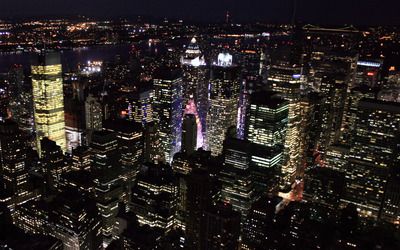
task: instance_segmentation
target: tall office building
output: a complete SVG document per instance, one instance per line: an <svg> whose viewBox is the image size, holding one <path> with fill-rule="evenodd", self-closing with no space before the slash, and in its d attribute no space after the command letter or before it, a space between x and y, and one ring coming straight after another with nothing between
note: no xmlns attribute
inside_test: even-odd
<svg viewBox="0 0 400 250"><path fill-rule="evenodd" d="M40 142L41 152L41 160L43 168L43 173L45 174L48 187L52 190L58 190L60 182L59 184L61 174L65 173L71 170L69 165L64 161L64 156L60 146L56 144L56 142L51 140L45 136Z"/></svg>
<svg viewBox="0 0 400 250"><path fill-rule="evenodd" d="M182 151L183 151L190 155L191 154L197 149L197 128L196 119L195 115L191 114L186 114L184 117L182 129Z"/></svg>
<svg viewBox="0 0 400 250"><path fill-rule="evenodd" d="M162 152L162 160L168 163L172 161L174 154L180 151L181 145L182 115L183 115L182 108L182 80L181 71L177 69L167 68L161 68L157 71L153 80L154 82L155 95L154 108L157 118L159 139Z"/></svg>
<svg viewBox="0 0 400 250"><path fill-rule="evenodd" d="M103 115L102 112L102 106L98 99L93 96L94 95L88 94L90 95L86 98L85 105L85 118L86 128L88 143L90 143L92 133L96 130L101 130L102 128Z"/></svg>
<svg viewBox="0 0 400 250"><path fill-rule="evenodd" d="M0 120L4 120L8 118L9 116L8 107L9 109L10 101L10 83L8 79L8 75L3 73L4 74L0 74L0 87L2 90L0 93Z"/></svg>
<svg viewBox="0 0 400 250"><path fill-rule="evenodd" d="M178 192L173 174L172 169L169 165L149 163L143 165L136 185L133 189L132 198L130 205L131 210L138 216L139 223L148 225L151 227L157 227L163 230L168 231L174 227L175 223L175 217L177 206L177 196Z"/></svg>
<svg viewBox="0 0 400 250"><path fill-rule="evenodd" d="M206 118L208 107L208 93L207 70L205 60L201 50L197 42L196 38L193 37L189 44L186 48L185 52L180 59L183 71L183 77L184 91L183 89L184 104L188 104L191 99L193 99L196 109L196 114L198 114L200 120L202 137L206 137Z"/></svg>
<svg viewBox="0 0 400 250"><path fill-rule="evenodd" d="M246 126L246 138L251 142L261 145L267 146L284 145L285 141L288 119L288 113L289 103L281 98L278 97L276 92L256 92L250 96L250 107L248 110L248 115Z"/></svg>
<svg viewBox="0 0 400 250"><path fill-rule="evenodd" d="M377 86L379 82L378 82L381 77L382 70L383 66L383 61L381 60L368 61L364 60L358 60L357 63L357 67L355 77L355 86L359 86L360 85L365 84L371 87L373 87Z"/></svg>
<svg viewBox="0 0 400 250"><path fill-rule="evenodd" d="M161 149L161 144L159 134L157 131L158 130L158 126L155 122L151 122L146 125L144 133L144 146L143 150L144 152L144 162L152 162L159 161L163 158L163 153Z"/></svg>
<svg viewBox="0 0 400 250"><path fill-rule="evenodd" d="M47 137L61 147L62 151L66 151L65 119L64 116L64 101L62 75L62 67L59 54L51 53L47 54L43 53L38 56L38 61L31 66L33 92L34 112L36 136L37 148L40 156L41 154L40 142L42 138Z"/></svg>
<svg viewBox="0 0 400 250"><path fill-rule="evenodd" d="M223 166L219 177L221 184L221 197L223 201L232 205L233 210L240 212L243 216L246 215L255 199L254 185L251 170L250 172L251 152L251 145L246 141L234 138L227 138L224 142L224 154L223 152L224 159Z"/></svg>
<svg viewBox="0 0 400 250"><path fill-rule="evenodd" d="M21 130L25 131L29 134L32 134L34 127L34 119L32 97L32 90L30 84L27 84L27 81L25 81L25 77L22 65L14 65L8 74L9 80L11 86L11 90L13 94L10 97L10 104L9 108L11 113L12 119L17 122Z"/></svg>
<svg viewBox="0 0 400 250"><path fill-rule="evenodd" d="M345 203L351 203L356 205L360 211L360 215L376 219L380 217L382 204L389 174L392 168L396 168L396 161L398 161L398 144L400 136L400 103L388 102L364 98L360 100L358 104L358 109L352 147L350 149L346 174L346 181L345 194L342 201Z"/></svg>
<svg viewBox="0 0 400 250"><path fill-rule="evenodd" d="M138 91L126 97L128 119L133 120L140 123L144 126L148 123L152 122L154 120L153 115L154 117L153 111L154 91L151 87L145 86L147 87L139 87Z"/></svg>
<svg viewBox="0 0 400 250"><path fill-rule="evenodd" d="M276 213L276 208L281 201L281 197L270 197L264 196L253 203L250 211L243 225L242 234L242 249L262 249L270 243L271 246L272 237L272 233L271 227L273 227L273 224Z"/></svg>
<svg viewBox="0 0 400 250"><path fill-rule="evenodd" d="M347 98L347 104L344 111L342 123L342 137L341 139L344 143L351 144L352 137L351 135L354 131L358 107L358 102L363 98L367 98L376 99L378 93L378 89L368 86L364 84L360 84L353 88L351 88Z"/></svg>
<svg viewBox="0 0 400 250"><path fill-rule="evenodd" d="M312 166L316 163L318 164L321 159L319 152L319 143L322 136L324 130L322 126L324 118L327 116L327 106L325 101L325 97L321 93L313 91L305 93L301 96L300 104L302 121L301 122L301 141L303 150L302 155L302 165Z"/></svg>
<svg viewBox="0 0 400 250"><path fill-rule="evenodd" d="M143 153L143 129L140 123L132 121L121 119L109 119L104 122L104 129L116 133L118 144L118 153L120 157L119 162L125 167L133 169L138 170L139 166L142 161Z"/></svg>
<svg viewBox="0 0 400 250"><path fill-rule="evenodd" d="M302 68L295 65L279 65L272 65L269 70L268 77L268 81L269 89L280 92L285 99L289 102L288 126L285 141L285 157L282 169L284 176L284 183L290 183L293 179L301 163L301 156L302 150L301 146L300 125L301 121L300 112L300 88L305 82L305 78L302 72Z"/></svg>
<svg viewBox="0 0 400 250"><path fill-rule="evenodd" d="M118 147L118 143L116 133L111 131L104 130L100 131L94 131L93 136L90 146L92 154L92 168L103 169L111 168L117 165L118 160L116 151Z"/></svg>
<svg viewBox="0 0 400 250"><path fill-rule="evenodd" d="M204 212L201 223L201 229L200 248L201 250L212 249L228 250L233 249L238 249L239 245L240 227L240 223L241 217L239 212L234 211L229 204L218 203L217 205L208 207Z"/></svg>
<svg viewBox="0 0 400 250"><path fill-rule="evenodd" d="M218 54L218 61L211 69L209 108L207 118L207 138L208 148L213 155L219 155L222 151L227 130L231 127L235 127L236 129L237 124L238 108L240 88L239 69L238 67L232 64L232 55L225 53Z"/></svg>
<svg viewBox="0 0 400 250"><path fill-rule="evenodd" d="M77 146L79 147L73 149L72 152L72 169L75 170L89 170L91 166L91 153L89 147L85 146Z"/></svg>
<svg viewBox="0 0 400 250"><path fill-rule="evenodd" d="M100 231L103 236L103 244L106 245L110 242L114 232L114 228L117 222L116 217L118 213L118 203L124 199L124 195L122 175L123 172L118 163L117 152L118 143L116 133L109 131L103 130L94 132L90 146L92 153L92 170L95 186L94 191L94 195L99 214L101 217L101 227Z"/></svg>
<svg viewBox="0 0 400 250"><path fill-rule="evenodd" d="M319 141L320 151L325 152L328 147L338 141L341 134L341 129L346 99L347 83L345 75L338 73L340 72L330 73L324 73L318 76L322 79L320 79L320 92L325 98L325 104L327 109L322 120L321 126L323 130L322 136Z"/></svg>
<svg viewBox="0 0 400 250"><path fill-rule="evenodd" d="M246 130L245 137L251 143L247 147L249 151L250 162L253 181L256 187L257 193L261 194L274 187L276 181L280 179L280 173L283 162L284 148L288 126L288 116L289 102L280 97L277 92L269 91L254 92L249 99L250 104L247 110Z"/></svg>
<svg viewBox="0 0 400 250"><path fill-rule="evenodd" d="M195 168L191 172L187 177L186 182L187 186L186 203L186 237L185 246L189 249L201 249L201 222L203 215L203 211L210 205L212 200L210 196L211 190L211 182L209 174L205 169Z"/></svg>
<svg viewBox="0 0 400 250"><path fill-rule="evenodd" d="M136 122L123 119L109 119L104 122L104 129L108 131L115 132L117 137L118 145L117 152L119 164L125 169L121 175L121 176L124 181L124 201L127 202L130 200L130 196L131 190L138 173L139 173L140 167L143 160L143 145L144 141L143 134L143 128L141 123Z"/></svg>
<svg viewBox="0 0 400 250"><path fill-rule="evenodd" d="M7 194L17 198L16 201L20 202L22 198L27 196L28 192L28 173L26 168L27 154L27 137L18 127L16 123L10 120L6 120L1 122L0 123L0 160L2 177L2 181Z"/></svg>
<svg viewBox="0 0 400 250"><path fill-rule="evenodd" d="M181 63L184 70L184 84L185 82L184 90L184 94L185 102L192 98L197 97L198 92L199 84L205 84L205 80L204 67L206 65L204 57L197 43L197 39L193 37L186 49L184 54L181 58Z"/></svg>
<svg viewBox="0 0 400 250"><path fill-rule="evenodd" d="M66 134L67 150L70 154L72 151L72 149L77 147L80 145L84 144L85 132L86 127L85 120L85 109L84 102L74 98L75 99L67 98L66 96L65 103L65 126Z"/></svg>

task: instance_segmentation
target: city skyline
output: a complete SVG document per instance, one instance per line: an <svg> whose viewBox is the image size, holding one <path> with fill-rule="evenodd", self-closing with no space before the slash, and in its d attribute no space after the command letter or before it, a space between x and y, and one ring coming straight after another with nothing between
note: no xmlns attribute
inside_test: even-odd
<svg viewBox="0 0 400 250"><path fill-rule="evenodd" d="M124 19L117 0L108 12L109 16L96 17L109 1L101 1L90 10L91 17L48 18L43 12L71 11L59 2L46 0L30 9L30 4L24 4L20 13L37 13L39 17L0 21L0 247L12 250L120 250L151 249L180 250L381 249L400 249L400 26L332 25L301 23L301 16L311 11L329 21L346 20L347 10L356 18L366 17L368 8L376 8L376 15L382 18L375 1L366 1L367 7L361 8L357 1L336 5L311 1L296 7L302 14L293 17L293 1L278 4L271 1L237 4L228 1L195 3L175 1L154 6L150 0L146 6L156 15L159 6L165 16L180 12L195 19L198 12L207 20L207 24L173 19L150 20ZM250 22L249 13L256 19L268 3L273 11L285 18L284 23ZM333 19L321 7L341 14ZM79 5L83 13L89 1ZM221 5L234 9L220 11ZM389 13L381 22L391 19Z"/></svg>
<svg viewBox="0 0 400 250"><path fill-rule="evenodd" d="M309 0L305 1L295 0L285 0L281 1L269 0L255 0L250 2L240 1L220 0L186 1L182 0L162 1L153 0L147 1L135 1L119 0L115 1L103 0L87 0L83 1L75 0L70 1L58 0L42 0L38 2L23 0L11 1L7 0L3 3L0 17L5 19L37 17L47 16L51 18L64 17L72 17L80 15L96 18L134 18L140 16L158 19L168 18L181 19L193 22L224 22L226 18L226 13L229 12L230 18L235 22L252 22L256 21L276 23L291 23L293 19L293 10L297 9L294 21L304 23L329 24L384 25L395 25L399 23L400 19L396 11L400 6L399 2L392 0L363 0L353 0L349 1L341 0L333 2L329 1Z"/></svg>

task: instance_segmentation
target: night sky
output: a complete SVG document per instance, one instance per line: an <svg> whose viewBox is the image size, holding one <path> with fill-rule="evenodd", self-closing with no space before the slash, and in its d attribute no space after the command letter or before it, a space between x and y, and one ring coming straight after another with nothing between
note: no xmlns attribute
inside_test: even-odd
<svg viewBox="0 0 400 250"><path fill-rule="evenodd" d="M181 18L194 21L206 21L211 22L222 21L225 11L229 10L232 14L234 21L243 22L249 21L290 22L294 0L168 0L1 0L0 9L0 18L56 16L86 15L94 17L117 17L122 16L126 17L138 15L150 16L159 18L166 17ZM400 0L298 0L297 21L327 24L341 24L345 23L364 24L391 24L400 25Z"/></svg>

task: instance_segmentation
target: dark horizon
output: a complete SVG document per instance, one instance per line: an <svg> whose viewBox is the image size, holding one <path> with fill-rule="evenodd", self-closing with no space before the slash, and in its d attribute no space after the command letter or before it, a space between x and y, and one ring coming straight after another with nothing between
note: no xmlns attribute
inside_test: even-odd
<svg viewBox="0 0 400 250"><path fill-rule="evenodd" d="M82 15L94 18L133 18L137 16L142 16L155 20L159 20L163 18L181 19L191 22L221 22L225 20L225 14L228 10L233 22L254 22L258 21L269 23L290 23L292 19L295 0L272 1L268 0L255 0L247 2L237 2L225 0L214 1L210 0L205 0L197 2L178 0L173 0L166 2L161 2L154 0L131 2L127 0L87 0L83 3L78 0L63 1L59 0L42 0L38 3L37 1L19 0L11 1L7 0L2 5L2 10L0 14L1 19L11 19L69 17ZM400 2L392 0L366 0L362 1L358 0L347 1L343 0L338 0L334 2L328 2L313 0L302 1L297 0L296 22L332 25L352 24L357 25L400 25L400 17L397 12L400 6Z"/></svg>

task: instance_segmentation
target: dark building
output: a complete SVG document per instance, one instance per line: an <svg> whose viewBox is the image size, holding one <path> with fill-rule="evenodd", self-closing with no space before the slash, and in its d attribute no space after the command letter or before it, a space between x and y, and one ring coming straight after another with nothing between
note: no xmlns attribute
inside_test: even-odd
<svg viewBox="0 0 400 250"><path fill-rule="evenodd" d="M136 184L132 189L132 194L130 208L137 216L140 224L143 225L148 225L151 227L157 227L166 231L171 230L175 225L175 216L177 209L177 205L178 191L171 167L168 165L148 163L143 165Z"/></svg>
<svg viewBox="0 0 400 250"><path fill-rule="evenodd" d="M253 203L250 211L249 212L243 225L242 234L242 249L262 249L269 245L272 239L271 235L272 231L271 229L276 212L276 208L282 199L279 197L270 196L266 196L259 199Z"/></svg>
<svg viewBox="0 0 400 250"><path fill-rule="evenodd" d="M45 137L40 141L41 147L41 155L42 171L45 177L47 185L46 185L49 191L53 191L59 188L59 182L61 174L70 171L71 169L69 165L66 161L62 150L60 146L58 146L55 142Z"/></svg>
<svg viewBox="0 0 400 250"><path fill-rule="evenodd" d="M185 152L190 155L191 154L197 149L197 128L196 119L195 115L191 114L186 114L184 117L183 121L182 132L182 151Z"/></svg>
<svg viewBox="0 0 400 250"><path fill-rule="evenodd" d="M211 204L212 199L211 180L208 171L204 169L199 169L197 168L192 170L190 174L187 178L187 190L186 207L187 211L186 218L186 237L185 244L187 248L192 249L201 249L201 223L203 215L203 211Z"/></svg>
<svg viewBox="0 0 400 250"><path fill-rule="evenodd" d="M231 205L224 203L220 203L218 204L207 208L204 212L203 216L201 220L201 230L200 249L208 250L209 249L224 249L228 250L233 249L238 249L239 245L240 227L240 213L233 211Z"/></svg>
<svg viewBox="0 0 400 250"><path fill-rule="evenodd" d="M305 181L304 185L303 200L311 202L317 204L335 211L338 209L343 193L344 184L344 173L338 171L323 167L316 167L306 171L304 177Z"/></svg>

